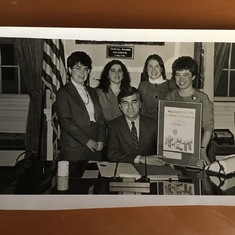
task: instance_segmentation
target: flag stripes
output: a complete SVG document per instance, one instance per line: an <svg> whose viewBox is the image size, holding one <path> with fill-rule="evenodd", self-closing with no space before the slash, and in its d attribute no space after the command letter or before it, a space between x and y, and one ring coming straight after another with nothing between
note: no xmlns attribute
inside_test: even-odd
<svg viewBox="0 0 235 235"><path fill-rule="evenodd" d="M199 71L199 76L200 82L199 84L200 88L203 88L204 82L204 49L202 44L201 42L200 52L200 56Z"/></svg>
<svg viewBox="0 0 235 235"><path fill-rule="evenodd" d="M198 78L195 82L195 88L197 88L202 89L204 85L204 53L203 43L201 42L195 42L194 45L194 58L198 64Z"/></svg>
<svg viewBox="0 0 235 235"><path fill-rule="evenodd" d="M44 42L44 46L43 61L44 61L43 65L42 78L46 86L51 90L53 94L51 95L55 95L57 90L64 84L66 83L65 61L64 54L64 47L61 40L55 39L45 39Z"/></svg>
<svg viewBox="0 0 235 235"><path fill-rule="evenodd" d="M44 41L43 64L42 75L42 79L47 89L51 90L51 96L52 104L51 108L52 114L51 120L53 131L53 152L54 158L55 160L58 155L58 148L59 128L55 107L56 95L56 91L63 85L66 83L65 57L64 56L64 47L62 41L59 39L45 39Z"/></svg>

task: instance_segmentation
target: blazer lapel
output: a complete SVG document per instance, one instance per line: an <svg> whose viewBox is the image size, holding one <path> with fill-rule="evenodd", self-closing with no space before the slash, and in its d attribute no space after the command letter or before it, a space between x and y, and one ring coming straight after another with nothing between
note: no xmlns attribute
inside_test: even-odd
<svg viewBox="0 0 235 235"><path fill-rule="evenodd" d="M82 101L82 99L78 93L77 89L76 88L73 84L74 83L70 82L68 87L69 93L71 96L75 101L77 104L78 102L81 103Z"/></svg>
<svg viewBox="0 0 235 235"><path fill-rule="evenodd" d="M139 117L139 149L141 149L143 144L145 141L144 142L145 138L145 129L143 119L141 118L141 114Z"/></svg>
<svg viewBox="0 0 235 235"><path fill-rule="evenodd" d="M72 83L73 82L69 82L69 86L68 87L69 93L73 99L74 99L76 103L83 103L83 101L78 92L76 88Z"/></svg>
<svg viewBox="0 0 235 235"><path fill-rule="evenodd" d="M70 96L75 103L75 104L80 106L81 111L81 115L82 114L88 117L89 119L89 115L84 103L76 88L72 83L73 82L70 82L68 87L68 91L70 95Z"/></svg>

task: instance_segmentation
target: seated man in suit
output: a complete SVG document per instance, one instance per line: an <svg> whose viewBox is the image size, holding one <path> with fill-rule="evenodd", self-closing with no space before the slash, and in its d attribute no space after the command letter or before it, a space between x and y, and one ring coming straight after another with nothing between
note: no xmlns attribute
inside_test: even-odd
<svg viewBox="0 0 235 235"><path fill-rule="evenodd" d="M154 119L144 116L140 114L141 104L142 106L140 94L139 94L137 89L133 87L128 87L120 92L118 96L118 101L119 107L123 115L120 116L113 120L108 123L108 134L107 147L108 159L112 161L136 163L145 163L145 157L147 164L156 165L162 165L165 163L159 159L156 154L156 145L157 127L157 123Z"/></svg>

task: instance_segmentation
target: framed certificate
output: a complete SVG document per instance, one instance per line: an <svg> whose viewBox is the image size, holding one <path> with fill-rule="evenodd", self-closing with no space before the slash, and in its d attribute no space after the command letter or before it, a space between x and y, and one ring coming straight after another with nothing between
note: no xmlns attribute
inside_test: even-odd
<svg viewBox="0 0 235 235"><path fill-rule="evenodd" d="M158 127L158 140L157 145L158 155L162 155L164 159L163 160L169 164L187 166L192 167L196 167L196 162L200 159L201 137L201 127L202 103L187 102L171 101L159 100Z"/></svg>

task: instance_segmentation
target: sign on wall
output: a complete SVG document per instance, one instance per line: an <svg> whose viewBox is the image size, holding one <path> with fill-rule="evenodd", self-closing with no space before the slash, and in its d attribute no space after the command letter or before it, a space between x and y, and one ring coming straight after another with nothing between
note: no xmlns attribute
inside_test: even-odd
<svg viewBox="0 0 235 235"><path fill-rule="evenodd" d="M106 57L109 58L115 58L130 59L134 59L134 46L115 46L111 45L113 46L108 45L106 48Z"/></svg>

